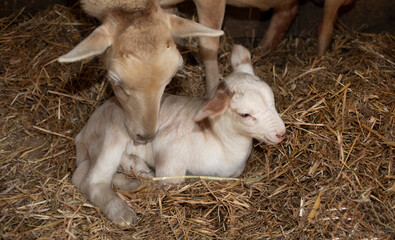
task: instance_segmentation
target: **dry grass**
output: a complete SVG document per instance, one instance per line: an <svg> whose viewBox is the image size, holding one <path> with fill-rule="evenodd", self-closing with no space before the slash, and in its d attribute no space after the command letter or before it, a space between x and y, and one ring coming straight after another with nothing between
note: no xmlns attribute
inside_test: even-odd
<svg viewBox="0 0 395 240"><path fill-rule="evenodd" d="M275 93L278 108L287 124L288 138L277 146L256 145L243 175L237 180L221 180L199 179L168 188L157 186L146 187L134 192L118 192L138 213L141 222L129 229L119 229L106 219L69 181L74 169L75 151L73 145L73 138L96 108L112 94L105 79L105 71L99 59L72 64L58 64L55 59L72 48L94 28L94 22L78 10L56 6L50 10L28 18L23 12L0 20L0 147L0 210L0 239L247 239L376 239L394 239L395 225L394 127L395 123L395 42L394 36L386 34L364 34L340 27L335 34L332 49L326 58L314 58L316 38L307 36L297 38L290 36L281 42L277 50L265 56L252 49L253 61L257 74L271 85ZM168 87L169 92L190 95L202 95L204 87L202 67L187 64ZM224 74L230 72L229 57L232 40L228 37L222 39L220 56L221 70ZM183 55L191 60L197 53Z"/></svg>

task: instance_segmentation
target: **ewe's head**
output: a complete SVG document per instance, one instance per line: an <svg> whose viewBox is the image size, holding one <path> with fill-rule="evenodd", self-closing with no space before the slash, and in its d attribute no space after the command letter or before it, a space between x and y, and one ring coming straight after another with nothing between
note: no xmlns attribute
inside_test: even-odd
<svg viewBox="0 0 395 240"><path fill-rule="evenodd" d="M260 141L263 141L268 144L276 144L282 141L285 135L285 125L275 109L275 105L273 93L270 87L264 82L254 75L252 68L250 55L247 49L239 45L235 45L232 54L232 64L234 72L227 77L223 84L222 82L211 99L198 113L194 119L198 121L203 119L208 116L213 116L224 113L228 115L232 120L232 124L234 128L239 134L254 138Z"/></svg>
<svg viewBox="0 0 395 240"><path fill-rule="evenodd" d="M164 12L158 5L156 1L149 1L145 4L136 8L132 6L119 8L115 7L106 11L102 10L96 15L91 12L96 11L97 5L90 8L90 1L85 1L84 9L92 15L99 17L103 23L98 28L66 55L61 56L57 61L62 62L74 62L107 52L105 60L109 78L115 94L123 109L125 126L130 136L136 141L141 142L148 141L154 138L156 133L160 101L166 86L182 64L182 58L173 41L172 36L184 37L193 36L216 36L223 35L222 31L213 30L196 23Z"/></svg>

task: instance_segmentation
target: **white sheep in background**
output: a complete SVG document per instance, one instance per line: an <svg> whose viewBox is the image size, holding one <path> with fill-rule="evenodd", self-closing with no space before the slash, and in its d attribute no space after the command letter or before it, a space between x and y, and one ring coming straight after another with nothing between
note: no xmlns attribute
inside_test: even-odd
<svg viewBox="0 0 395 240"><path fill-rule="evenodd" d="M77 167L72 180L78 187L96 196L98 201L109 197L90 187L90 183L110 174L114 185L123 189L129 189L137 187L136 182L126 179L124 174L116 173L117 167L121 165L128 172L132 166L135 172L151 176L150 167L154 169L156 177L173 176L182 176L187 174L226 177L237 177L242 173L253 146L253 138L271 144L276 144L283 141L286 129L283 122L276 110L272 90L267 84L254 75L251 63L250 53L242 46L236 45L233 50L231 60L234 71L217 88L210 100L165 94L162 99L159 117L159 130L154 140L146 144L137 144L129 136L122 120L122 109L115 98L110 99L94 112L86 125L78 135L76 139L77 155ZM131 219L124 214L132 210L125 203L111 202L106 206L101 207L109 218L119 223ZM165 182L179 182L183 178L165 180Z"/></svg>

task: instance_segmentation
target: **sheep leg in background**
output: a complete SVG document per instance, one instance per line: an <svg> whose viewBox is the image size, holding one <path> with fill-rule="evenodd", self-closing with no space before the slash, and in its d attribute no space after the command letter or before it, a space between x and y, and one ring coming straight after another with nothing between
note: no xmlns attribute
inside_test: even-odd
<svg viewBox="0 0 395 240"><path fill-rule="evenodd" d="M219 82L218 57L219 37L199 37L200 53L202 58L205 69L206 75L206 96L210 96L215 89ZM195 2L199 18L199 22L203 25L213 29L221 29L222 24L224 16L226 0L200 0Z"/></svg>
<svg viewBox="0 0 395 240"><path fill-rule="evenodd" d="M318 32L318 38L317 55L321 56L325 54L331 42L334 28L334 25L338 17L338 11L341 6L349 4L354 1L352 0L326 0L325 2L324 9L324 13L322 21L320 24Z"/></svg>
<svg viewBox="0 0 395 240"><path fill-rule="evenodd" d="M298 1L294 1L289 4L281 7L274 8L273 14L271 19L269 27L259 45L259 46L263 52L267 52L276 47L279 42L283 37L288 30L290 26L296 15L298 8Z"/></svg>

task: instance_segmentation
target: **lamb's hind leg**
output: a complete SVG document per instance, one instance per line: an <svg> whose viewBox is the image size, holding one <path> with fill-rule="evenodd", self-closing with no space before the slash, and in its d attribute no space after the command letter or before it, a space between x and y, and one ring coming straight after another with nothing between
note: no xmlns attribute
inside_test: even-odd
<svg viewBox="0 0 395 240"><path fill-rule="evenodd" d="M90 164L90 160L87 149L82 145L77 142L76 147L76 164L77 166L73 174L72 179L72 183L78 187L79 189L81 186L81 184L83 180L86 176L89 169Z"/></svg>
<svg viewBox="0 0 395 240"><path fill-rule="evenodd" d="M117 196L111 187L110 184L118 166L125 148L125 144L116 144L115 146L107 147L101 153L98 157L96 162L92 162L87 175L81 185L81 190L89 199L92 203L100 208L106 216L116 224L120 226L127 226L136 223L137 217L134 211L122 200Z"/></svg>

